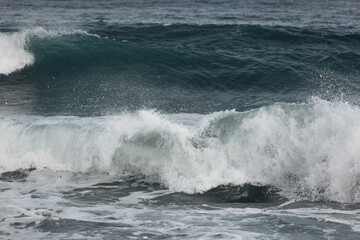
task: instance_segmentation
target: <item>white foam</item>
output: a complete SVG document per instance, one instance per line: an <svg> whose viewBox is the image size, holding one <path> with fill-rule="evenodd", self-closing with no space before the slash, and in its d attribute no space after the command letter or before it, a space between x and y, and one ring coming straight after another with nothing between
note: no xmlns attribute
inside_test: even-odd
<svg viewBox="0 0 360 240"><path fill-rule="evenodd" d="M205 191L222 184L242 184L247 182L274 185L292 195L311 200L328 200L342 202L360 202L360 108L341 102L318 101L311 104L279 104L241 113L234 111L219 112L208 115L193 115L161 115L151 111L96 118L48 117L4 118L0 119L0 170L7 171L32 167L75 172L104 172L112 175L139 174L160 181L174 191L183 191L189 193Z"/></svg>
<svg viewBox="0 0 360 240"><path fill-rule="evenodd" d="M20 32L8 33L4 33L0 32L0 74L4 74L7 75L13 72L24 68L25 67L33 64L35 60L34 54L29 51L27 47L28 47L30 37L34 37L35 36L39 38L58 37L58 36L79 34L92 36L101 38L95 34L91 34L81 30L58 31L46 30L40 27L26 30Z"/></svg>

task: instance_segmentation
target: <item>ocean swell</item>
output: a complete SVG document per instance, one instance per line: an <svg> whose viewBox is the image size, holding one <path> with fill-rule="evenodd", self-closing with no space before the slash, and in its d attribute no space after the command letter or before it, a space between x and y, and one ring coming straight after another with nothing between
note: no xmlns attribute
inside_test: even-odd
<svg viewBox="0 0 360 240"><path fill-rule="evenodd" d="M344 202L360 202L360 142L358 138L360 131L360 109L347 103L319 101L307 104L276 104L245 112L227 111L214 113L209 115L187 114L164 115L149 111L143 111L112 116L92 118L19 116L12 118L4 117L0 119L0 130L3 136L0 140L0 169L5 172L34 167L38 169L46 168L58 171L66 171L86 173L99 172L122 176L126 174L144 176L151 181L158 181L175 191L182 191L188 193L203 192L221 185L241 185L247 183L275 186L288 196L299 197L315 201L320 200Z"/></svg>

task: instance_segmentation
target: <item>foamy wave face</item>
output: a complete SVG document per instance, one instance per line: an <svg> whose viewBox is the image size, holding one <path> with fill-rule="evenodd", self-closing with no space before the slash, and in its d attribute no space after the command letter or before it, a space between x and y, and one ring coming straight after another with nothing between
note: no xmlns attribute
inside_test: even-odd
<svg viewBox="0 0 360 240"><path fill-rule="evenodd" d="M360 109L345 103L318 102L313 104L278 104L242 113L233 111L220 112L209 115L162 115L146 111L118 116L95 118L18 118L14 119L2 118L0 122L0 130L2 134L0 141L0 166L3 172L32 167L75 172L104 172L117 175L127 174L142 175L161 182L173 190L191 193L205 191L222 184L235 184L254 183L274 185L286 193L312 200L328 200L342 202L360 202Z"/></svg>
<svg viewBox="0 0 360 240"><path fill-rule="evenodd" d="M42 28L36 28L32 29L26 30L20 32L10 33L0 33L0 74L4 74L7 75L15 71L22 69L27 66L34 64L35 58L33 54L27 50L27 46L29 42L30 37L46 38L44 37L55 37L65 35L71 35L76 34L89 35L99 37L98 35L93 35L81 30L63 31L52 31L46 30Z"/></svg>

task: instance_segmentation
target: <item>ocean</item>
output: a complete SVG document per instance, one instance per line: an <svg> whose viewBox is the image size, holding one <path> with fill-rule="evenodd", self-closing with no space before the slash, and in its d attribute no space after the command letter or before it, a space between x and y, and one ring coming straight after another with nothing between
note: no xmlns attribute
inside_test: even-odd
<svg viewBox="0 0 360 240"><path fill-rule="evenodd" d="M123 0L89 1L46 0L10 1L1 0L0 8L0 239L283 239L360 239L360 1L310 0L304 1L282 0L181 0Z"/></svg>

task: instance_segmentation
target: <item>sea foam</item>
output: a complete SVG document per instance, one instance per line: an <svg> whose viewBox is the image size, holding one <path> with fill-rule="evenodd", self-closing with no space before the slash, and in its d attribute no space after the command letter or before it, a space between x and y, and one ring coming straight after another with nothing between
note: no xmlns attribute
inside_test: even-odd
<svg viewBox="0 0 360 240"><path fill-rule="evenodd" d="M0 130L2 134L0 141L0 168L2 172L33 167L40 169L46 168L58 171L66 171L87 173L100 172L121 176L125 174L144 176L150 179L161 182L172 190L190 193L202 192L223 184L241 185L245 183L270 184L293 196L313 200L328 200L342 202L360 202L360 109L347 103L318 101L310 104L277 104L245 112L227 111L207 115L185 114L163 115L150 111L143 111L112 116L93 118L59 117L21 117L0 119Z"/></svg>

